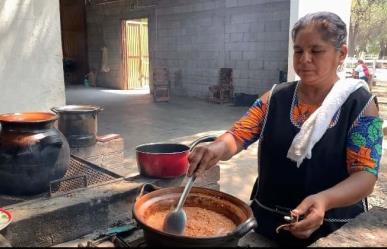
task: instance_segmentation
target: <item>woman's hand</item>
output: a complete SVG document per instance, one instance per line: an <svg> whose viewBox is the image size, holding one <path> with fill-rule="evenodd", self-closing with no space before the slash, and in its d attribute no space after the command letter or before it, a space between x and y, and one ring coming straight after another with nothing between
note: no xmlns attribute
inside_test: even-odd
<svg viewBox="0 0 387 249"><path fill-rule="evenodd" d="M212 167L216 165L218 161L223 160L227 160L229 159L243 149L242 143L236 140L230 133L225 133L219 137L218 137L216 141L207 145L203 145L195 147L189 155L188 159L190 166L188 172L188 176L194 175L199 176L203 174L207 170Z"/></svg>
<svg viewBox="0 0 387 249"><path fill-rule="evenodd" d="M323 224L324 217L326 210L326 201L323 195L316 194L307 197L293 210L290 212L295 216L299 216L303 215L304 219L300 221L290 225L289 227L283 229L287 230L296 237L302 239L306 239Z"/></svg>
<svg viewBox="0 0 387 249"><path fill-rule="evenodd" d="M372 192L377 178L368 172L364 171L360 171L350 175L349 177L336 185L326 190L314 195L311 195L304 199L292 212L295 215L304 215L304 220L293 224L285 229L291 232L295 237L302 238L307 238L316 230L320 227L323 222L325 212L330 209L348 206L356 203L371 194Z"/></svg>
<svg viewBox="0 0 387 249"><path fill-rule="evenodd" d="M207 145L203 145L195 147L194 149L189 155L188 159L190 167L189 166L188 174L189 176L193 175L200 176L204 174L204 172L213 166L215 166L218 161L220 160L222 155L222 151L216 143L219 143L217 142Z"/></svg>

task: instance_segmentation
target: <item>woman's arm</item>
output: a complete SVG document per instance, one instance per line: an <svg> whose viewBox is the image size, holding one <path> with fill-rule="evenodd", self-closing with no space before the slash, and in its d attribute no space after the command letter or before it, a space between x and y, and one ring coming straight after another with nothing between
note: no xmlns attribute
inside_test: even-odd
<svg viewBox="0 0 387 249"><path fill-rule="evenodd" d="M348 160L349 164L355 164L355 165L347 165L349 173L352 174L347 179L328 190L321 192L321 194L326 200L326 209L329 210L329 209L351 205L371 194L377 179L377 172L381 154L378 158L372 158L369 152L365 154L369 157L366 158L361 151L362 149L371 151L376 146L381 146L382 139L377 138L382 136L381 125L380 119L373 119L374 121L370 123L374 127L370 127L369 123L362 125L369 131L371 128L376 129L377 133L373 136L375 140L371 141L366 141L370 139L365 137L364 144L359 144L360 149L358 150L357 159L352 160ZM378 117L378 110L375 103L371 102L364 112L365 117L373 118ZM355 157L352 151L347 153L347 157ZM364 147L367 144L372 144L370 148ZM357 164L363 164L360 166L355 166ZM379 123L379 125L374 125L375 123ZM369 133L363 135L369 135Z"/></svg>
<svg viewBox="0 0 387 249"><path fill-rule="evenodd" d="M359 125L359 131L364 130L368 132L371 130L371 134L366 133L371 136L371 140L367 142L367 139L357 139L364 142L356 145L353 145L351 140L350 146L358 146L356 151L349 150L347 154L349 166L347 164L350 176L346 179L334 186L317 194L309 196L302 201L297 208L292 211L294 215L305 215L305 219L289 227L288 230L295 236L301 238L308 238L323 222L325 212L332 208L345 207L356 203L371 194L377 179L377 173L380 157L375 147L381 147L382 137L380 118L378 120L378 111L376 105L372 102L366 109L364 113L366 122ZM362 151L372 151L376 151L376 158L369 158L372 152L364 153ZM369 125L373 125L372 130ZM366 145L370 146L371 143L371 147L366 147ZM373 120L370 124L369 120Z"/></svg>
<svg viewBox="0 0 387 249"><path fill-rule="evenodd" d="M268 91L250 107L246 114L237 121L230 130L222 135L213 143L206 145L197 146L190 154L188 159L190 166L188 173L190 177L193 173L197 176L202 175L207 170L221 160L227 160L245 148L246 148L252 143L256 141L260 134L262 125L266 113L266 109L269 93Z"/></svg>
<svg viewBox="0 0 387 249"><path fill-rule="evenodd" d="M343 181L331 188L314 195L309 196L302 201L292 212L295 216L305 215L305 218L299 222L289 227L289 231L296 237L303 239L307 238L323 224L324 215L329 209L348 206L356 203L367 196L372 193L376 180L375 176L365 171L361 171L353 174Z"/></svg>

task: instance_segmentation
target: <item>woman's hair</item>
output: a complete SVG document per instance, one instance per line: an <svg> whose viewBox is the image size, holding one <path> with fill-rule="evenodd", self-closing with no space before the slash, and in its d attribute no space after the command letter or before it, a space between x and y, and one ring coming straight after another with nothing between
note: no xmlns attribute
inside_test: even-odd
<svg viewBox="0 0 387 249"><path fill-rule="evenodd" d="M305 28L310 25L315 25L318 31L322 35L322 39L329 42L338 50L340 49L343 44L346 44L347 34L346 24L343 21L339 16L331 12L327 12L323 11L325 12L321 12L311 13L306 15L299 19L295 24L292 30L292 40L294 41L298 33L301 29Z"/></svg>

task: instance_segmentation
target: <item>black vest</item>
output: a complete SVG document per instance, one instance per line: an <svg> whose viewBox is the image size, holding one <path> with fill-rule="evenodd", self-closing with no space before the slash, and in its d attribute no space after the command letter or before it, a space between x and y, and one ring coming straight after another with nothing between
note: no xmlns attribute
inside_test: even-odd
<svg viewBox="0 0 387 249"><path fill-rule="evenodd" d="M304 160L298 169L296 163L287 158L287 153L293 139L300 129L291 122L291 105L297 84L296 82L278 84L274 89L270 98L266 120L261 136L259 148L259 171L258 178L252 193L252 205L258 224L258 231L280 242L283 238L289 243L288 239L298 241L284 231L279 236L275 232L275 228L279 225L286 223L283 218L284 215L289 215L289 211L297 206L305 197L327 189L342 181L349 176L346 165L346 153L347 135L353 123L363 110L371 98L371 94L361 87L350 95L340 109L339 118L336 124L328 129L312 150L312 158ZM367 206L363 200L356 204L348 207L329 210L325 215L324 224L307 241L301 240L301 244L311 242L337 229L350 219L365 211Z"/></svg>

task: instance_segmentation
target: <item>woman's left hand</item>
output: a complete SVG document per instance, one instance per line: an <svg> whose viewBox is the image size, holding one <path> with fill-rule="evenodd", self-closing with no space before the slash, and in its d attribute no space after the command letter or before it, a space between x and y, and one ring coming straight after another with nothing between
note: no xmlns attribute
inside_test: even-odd
<svg viewBox="0 0 387 249"><path fill-rule="evenodd" d="M312 233L320 227L323 223L325 213L326 209L326 203L322 195L317 194L309 196L302 201L295 209L291 211L292 215L300 217L299 216L303 215L304 219L300 220L300 221L290 225L286 229L296 237L301 239L305 239L309 238Z"/></svg>

